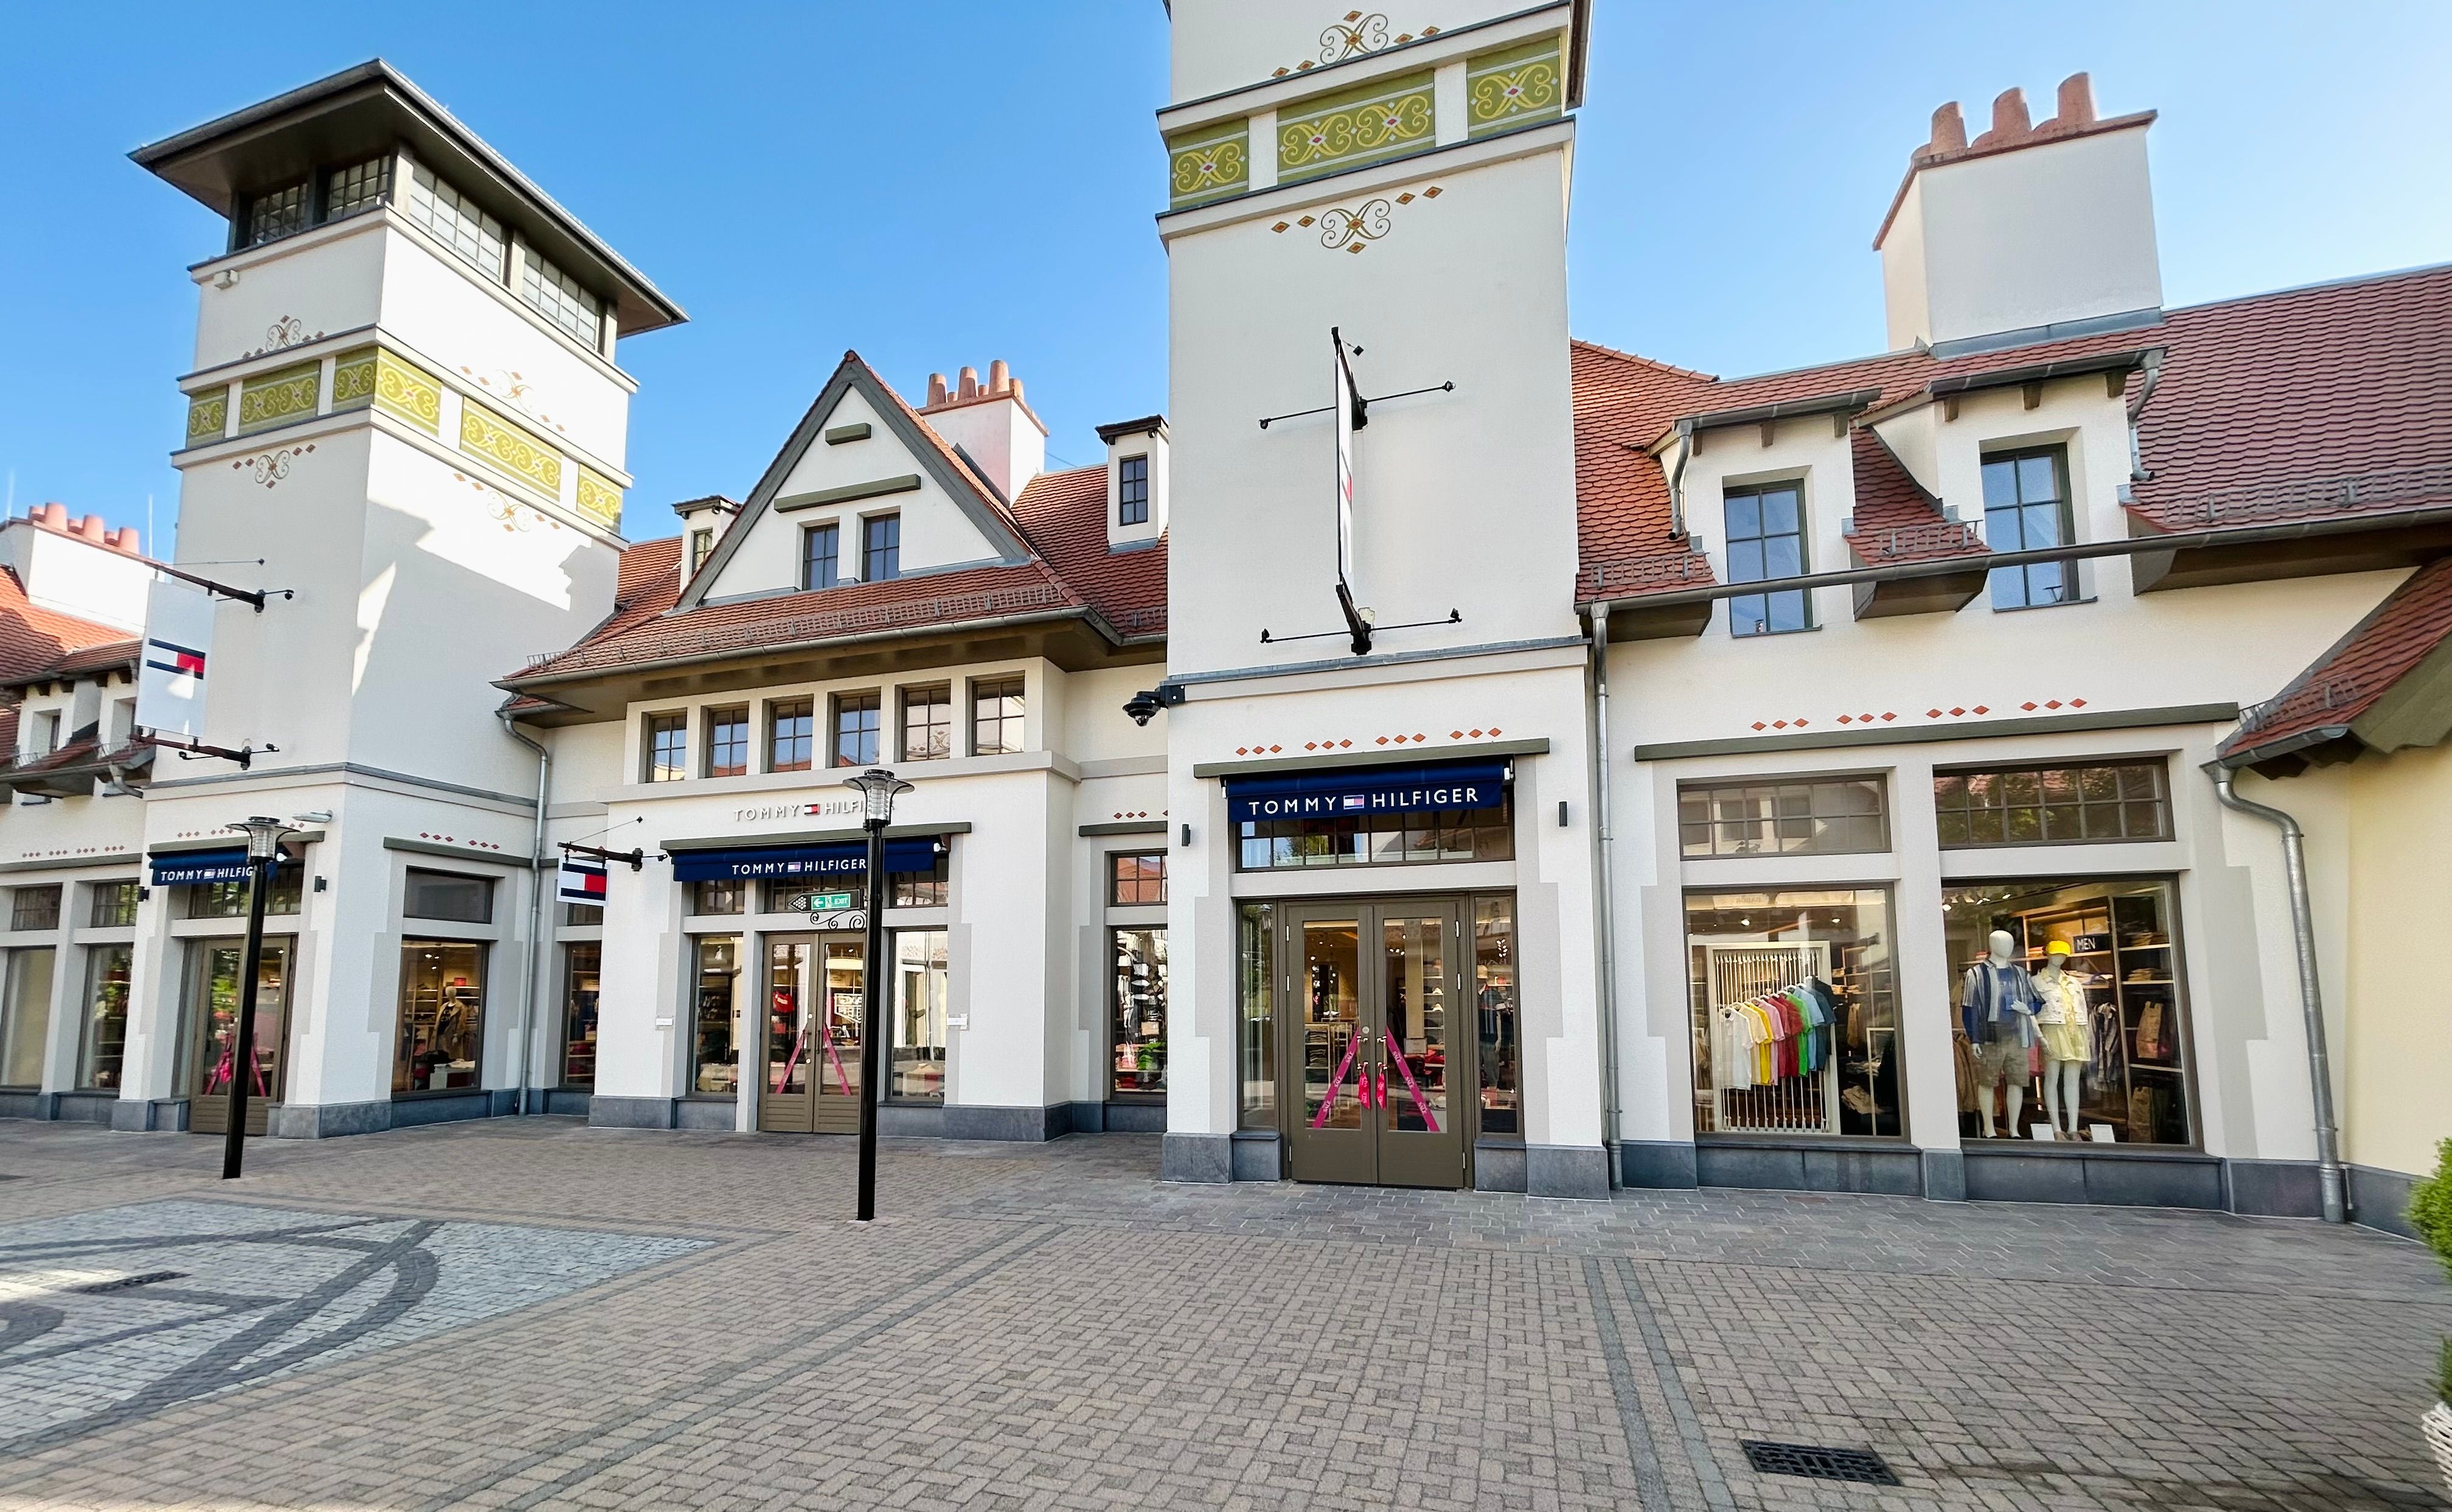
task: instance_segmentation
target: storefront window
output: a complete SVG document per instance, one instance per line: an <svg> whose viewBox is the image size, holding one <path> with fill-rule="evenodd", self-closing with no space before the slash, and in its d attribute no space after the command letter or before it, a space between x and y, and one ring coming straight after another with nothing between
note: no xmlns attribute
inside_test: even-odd
<svg viewBox="0 0 2452 1512"><path fill-rule="evenodd" d="M1477 809L1375 813L1352 817L1244 821L1238 824L1238 870L1513 859L1513 793L1500 806Z"/></svg>
<svg viewBox="0 0 2452 1512"><path fill-rule="evenodd" d="M248 881L239 880L185 885L183 889L188 895L186 916L191 919L246 918L249 912ZM295 915L300 909L302 867L286 860L275 871L272 887L267 901L267 915Z"/></svg>
<svg viewBox="0 0 2452 1512"><path fill-rule="evenodd" d="M1111 1003L1114 1024L1111 1090L1121 1095L1163 1093L1165 1083L1165 1035L1167 998L1167 936L1164 927L1117 927L1110 930L1113 986Z"/></svg>
<svg viewBox="0 0 2452 1512"><path fill-rule="evenodd" d="M410 868L405 872L404 917L486 925L491 921L493 881L483 877Z"/></svg>
<svg viewBox="0 0 2452 1512"><path fill-rule="evenodd" d="M745 883L738 879L717 879L692 882L688 885L692 889L690 912L695 915L727 915L738 914L743 911Z"/></svg>
<svg viewBox="0 0 2452 1512"><path fill-rule="evenodd" d="M1480 1129L1483 1136L1522 1138L1519 1018L1511 898L1477 899L1473 905L1473 974L1480 1070Z"/></svg>
<svg viewBox="0 0 2452 1512"><path fill-rule="evenodd" d="M2060 878L1957 886L1943 892L1962 1136L2188 1146L2195 1143L2187 1083L2185 1004L2172 885L2157 880ZM2007 935L2007 972L1994 972L1989 966L1995 931ZM2049 970L2049 945L2069 946L2059 973ZM2023 1026L2013 996L2036 1010Z"/></svg>
<svg viewBox="0 0 2452 1512"><path fill-rule="evenodd" d="M1696 1127L1699 1133L1879 1136L1904 1135L1894 941L1886 889L1802 888L1690 893L1686 899Z"/></svg>
<svg viewBox="0 0 2452 1512"><path fill-rule="evenodd" d="M1274 1128L1275 1124L1276 1057L1275 1028L1276 977L1274 963L1274 906L1268 904L1244 904L1239 908L1237 952L1239 1123L1245 1128Z"/></svg>
<svg viewBox="0 0 2452 1512"><path fill-rule="evenodd" d="M603 910L602 905L572 903L564 903L563 906L563 923L565 926L576 927L602 926L603 920Z"/></svg>
<svg viewBox="0 0 2452 1512"><path fill-rule="evenodd" d="M179 1090L194 1090L199 1099L216 1101L227 1097L233 1077L245 946L235 940L206 940L192 943L188 959L190 999L185 1030L196 1058L180 1072ZM250 1096L270 1101L284 1096L287 991L289 943L267 939L259 958L254 1016L250 1031ZM225 1126L218 1114L191 1110L191 1125L204 1121L209 1128Z"/></svg>
<svg viewBox="0 0 2452 1512"><path fill-rule="evenodd" d="M47 946L8 952L4 1001L0 999L0 1086L38 1087L43 1080L44 1059L50 1016L54 948Z"/></svg>
<svg viewBox="0 0 2452 1512"><path fill-rule="evenodd" d="M2165 763L2155 761L2090 766L2031 767L1935 773L1934 787L1938 842L1943 848L2167 839L2172 836Z"/></svg>
<svg viewBox="0 0 2452 1512"><path fill-rule="evenodd" d="M1883 782L1878 776L1778 783L1767 782L1682 786L1678 793L1682 855L1688 859L1730 856L1881 852L1888 848Z"/></svg>
<svg viewBox="0 0 2452 1512"><path fill-rule="evenodd" d="M839 908L865 909L869 902L865 874L832 875L821 879L801 878L769 879L762 884L761 910L768 913L805 913L812 910L807 899L848 899ZM943 906L946 903L947 856L939 850L931 870L889 872L889 908ZM698 908L701 913L740 912L737 903L729 908ZM722 886L746 887L747 883L724 883ZM837 905L830 905L821 912L840 911ZM702 887L720 885L701 883Z"/></svg>
<svg viewBox="0 0 2452 1512"><path fill-rule="evenodd" d="M484 945L467 943L412 939L404 944L397 1052L393 1075L394 1095L473 1090L479 1088L484 994Z"/></svg>
<svg viewBox="0 0 2452 1512"><path fill-rule="evenodd" d="M1113 853L1109 855L1108 902L1113 906L1163 905L1166 901L1166 854L1163 850L1135 853Z"/></svg>
<svg viewBox="0 0 2452 1512"><path fill-rule="evenodd" d="M703 937L695 942L696 968L694 992L691 1091L706 1095L733 1095L739 1086L739 1049L737 1034L741 986L740 942L736 937Z"/></svg>
<svg viewBox="0 0 2452 1512"><path fill-rule="evenodd" d="M21 886L11 889L10 928L16 931L55 929L59 924L62 891L58 885L33 886Z"/></svg>
<svg viewBox="0 0 2452 1512"><path fill-rule="evenodd" d="M564 1044L562 1083L564 1087L588 1088L593 1085L599 1030L599 1002L601 983L601 945L596 943L579 943L564 945Z"/></svg>
<svg viewBox="0 0 2452 1512"><path fill-rule="evenodd" d="M937 930L900 930L893 933L896 1000L889 1097L905 1100L939 1100L943 1097L946 1055L947 932Z"/></svg>
<svg viewBox="0 0 2452 1512"><path fill-rule="evenodd" d="M139 885L135 880L121 880L92 884L89 925L95 928L126 927L135 925Z"/></svg>
<svg viewBox="0 0 2452 1512"><path fill-rule="evenodd" d="M111 1090L120 1087L129 1005L132 952L130 945L94 946L89 951L85 1022L81 1038L77 1085L82 1089Z"/></svg>

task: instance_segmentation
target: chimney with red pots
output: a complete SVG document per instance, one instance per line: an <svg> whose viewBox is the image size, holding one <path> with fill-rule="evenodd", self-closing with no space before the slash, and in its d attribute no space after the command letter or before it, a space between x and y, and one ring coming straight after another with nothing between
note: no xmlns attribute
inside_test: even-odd
<svg viewBox="0 0 2452 1512"><path fill-rule="evenodd" d="M941 371L929 374L926 403L920 413L939 435L969 461L975 471L1009 502L1044 468L1046 428L1025 403L1021 381L1013 377L1004 360L991 361L984 382L976 368L963 366L950 388Z"/></svg>

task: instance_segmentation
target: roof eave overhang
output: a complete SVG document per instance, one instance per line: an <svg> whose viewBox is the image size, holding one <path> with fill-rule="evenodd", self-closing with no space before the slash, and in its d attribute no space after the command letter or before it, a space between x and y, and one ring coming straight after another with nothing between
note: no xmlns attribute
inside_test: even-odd
<svg viewBox="0 0 2452 1512"><path fill-rule="evenodd" d="M1876 402L1884 390L1879 385L1758 405L1681 416L1647 448L1656 455L1672 443L1678 435L1821 415L1855 415Z"/></svg>

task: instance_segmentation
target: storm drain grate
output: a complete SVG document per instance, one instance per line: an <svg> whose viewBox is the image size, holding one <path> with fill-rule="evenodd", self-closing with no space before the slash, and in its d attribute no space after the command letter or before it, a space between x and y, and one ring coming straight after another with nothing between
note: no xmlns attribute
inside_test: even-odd
<svg viewBox="0 0 2452 1512"><path fill-rule="evenodd" d="M1741 1445L1756 1472L1842 1482L1894 1486L1902 1483L1879 1455L1868 1450L1838 1448L1741 1440Z"/></svg>
<svg viewBox="0 0 2452 1512"><path fill-rule="evenodd" d="M186 1279L187 1273L166 1270L139 1274L71 1288L80 1294L100 1295L114 1293L164 1282Z"/></svg>

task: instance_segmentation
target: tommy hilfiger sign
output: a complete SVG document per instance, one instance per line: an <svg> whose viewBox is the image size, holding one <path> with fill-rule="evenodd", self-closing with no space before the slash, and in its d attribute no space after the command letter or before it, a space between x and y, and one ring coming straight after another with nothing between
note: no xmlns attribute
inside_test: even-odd
<svg viewBox="0 0 2452 1512"><path fill-rule="evenodd" d="M1238 823L1292 819L1318 819L1427 811L1486 809L1505 803L1509 771L1504 762L1461 762L1420 766L1364 767L1226 779L1230 821Z"/></svg>
<svg viewBox="0 0 2452 1512"><path fill-rule="evenodd" d="M862 802L857 796L811 803L783 803L760 805L737 808L736 823L760 823L805 817L858 816L862 812Z"/></svg>

